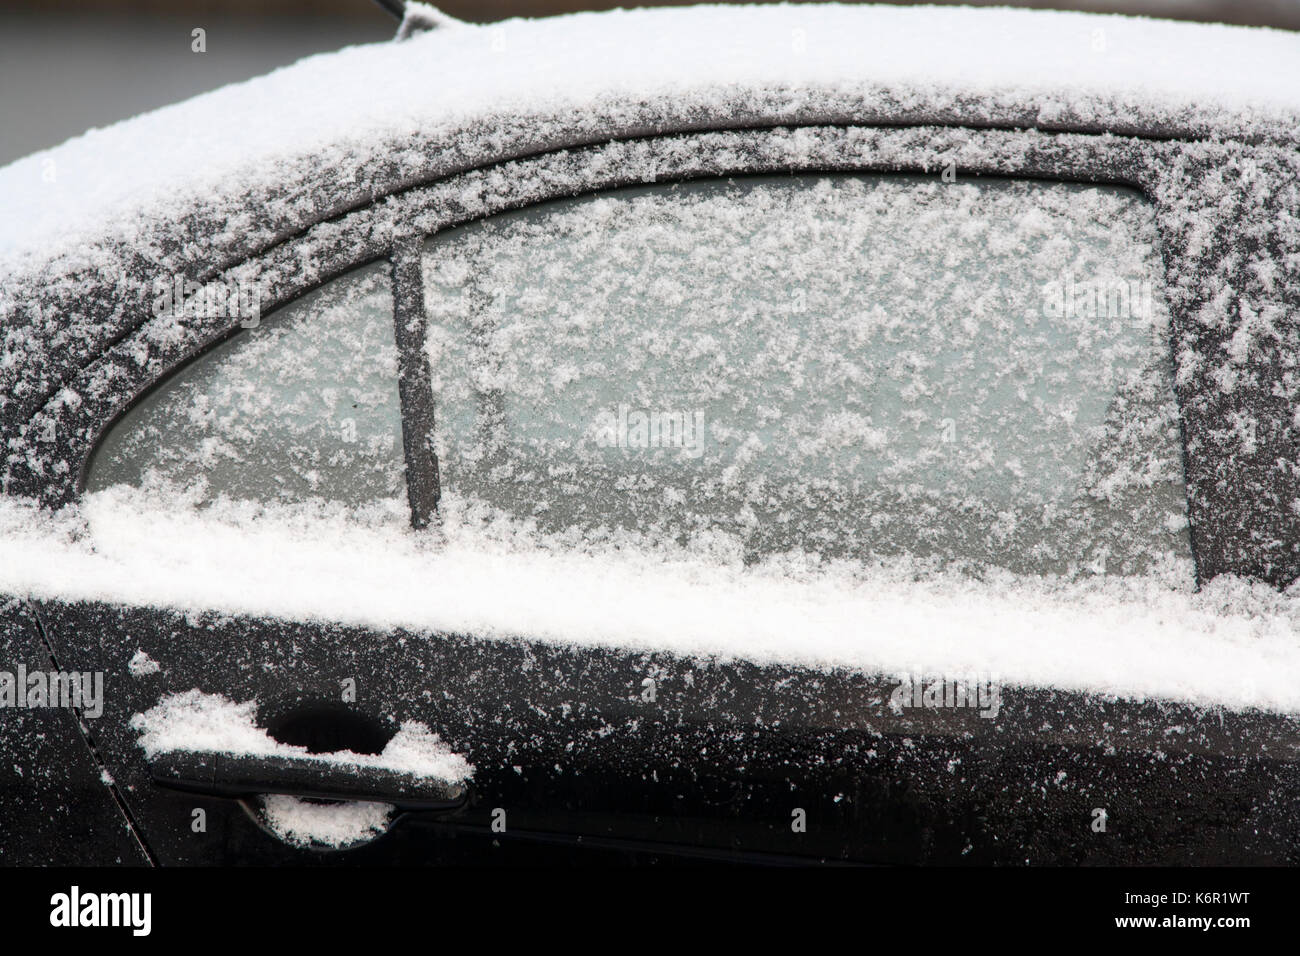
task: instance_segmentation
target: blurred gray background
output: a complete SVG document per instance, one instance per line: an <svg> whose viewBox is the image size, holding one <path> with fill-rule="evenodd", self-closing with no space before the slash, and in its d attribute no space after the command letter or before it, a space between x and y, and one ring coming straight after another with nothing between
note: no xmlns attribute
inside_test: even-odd
<svg viewBox="0 0 1300 956"><path fill-rule="evenodd" d="M354 43L385 40L392 37L396 22L371 0L7 0L0 0L0 165L83 132L292 62L304 56ZM997 0L1002 5L1131 13L1182 19L1271 26L1300 31L1300 0L1030 0ZM650 0L603 3L566 2L559 0L449 0L439 5L449 14L466 20L489 21L514 16L535 16L572 10L661 5ZM207 51L200 56L191 51L191 31L198 26L206 31Z"/></svg>

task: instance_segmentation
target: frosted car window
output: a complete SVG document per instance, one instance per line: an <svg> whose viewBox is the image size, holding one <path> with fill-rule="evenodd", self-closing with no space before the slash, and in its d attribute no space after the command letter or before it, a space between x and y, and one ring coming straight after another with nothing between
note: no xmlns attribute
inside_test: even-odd
<svg viewBox="0 0 1300 956"><path fill-rule="evenodd" d="M86 478L88 492L119 484L146 486L161 483L203 501L223 496L269 502L320 499L354 506L404 495L403 451L392 299L388 263L378 263L347 274L261 319L259 326L243 330L190 363L131 408L108 432L93 459Z"/></svg>
<svg viewBox="0 0 1300 956"><path fill-rule="evenodd" d="M944 184L936 176L753 177L631 189L532 207L434 236L425 247L426 300L444 488L449 494L527 520L542 530L605 536L629 532L664 541L723 536L752 558L797 549L826 557L907 555L1024 571L1141 571L1157 560L1190 556L1179 433L1153 214L1140 194L1124 188L1026 181L983 180Z"/></svg>

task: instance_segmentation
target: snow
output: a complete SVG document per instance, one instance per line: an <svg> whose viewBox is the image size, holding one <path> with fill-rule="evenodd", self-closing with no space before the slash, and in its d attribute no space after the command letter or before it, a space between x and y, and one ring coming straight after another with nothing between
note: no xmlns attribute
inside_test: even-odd
<svg viewBox="0 0 1300 956"><path fill-rule="evenodd" d="M313 802L288 795L271 794L261 797L261 817L266 826L281 839L300 847L340 849L349 848L370 841L386 832L394 809L391 805L361 801L334 803Z"/></svg>
<svg viewBox="0 0 1300 956"><path fill-rule="evenodd" d="M258 703L254 700L236 703L218 694L207 694L198 689L166 695L152 708L131 718L131 727L141 733L138 742L148 758L167 752L190 752L289 757L348 767L373 767L451 783L461 782L473 775L473 767L461 756L455 753L420 721L404 721L380 754L360 754L349 751L310 753L305 747L278 742L256 723Z"/></svg>
<svg viewBox="0 0 1300 956"><path fill-rule="evenodd" d="M897 562L818 564L792 556L748 566L733 556L665 547L656 553L607 545L584 553L556 546L503 522L485 529L476 521L448 521L444 540L435 544L400 527L365 527L339 514L332 522L280 505L251 522L248 509L160 512L126 488L94 495L85 512L94 547L82 522L0 502L0 527L8 544L0 553L0 590L42 598L87 599L438 633L471 633L487 639L519 639L819 667L845 667L875 674L993 675L1008 686L1050 687L1134 698L1300 714L1300 587L1287 592L1224 577L1196 593L1183 566L1139 577L1090 578L1074 582L1002 573L981 580ZM147 719L146 746L278 748L253 722L253 708L195 694Z"/></svg>
<svg viewBox="0 0 1300 956"><path fill-rule="evenodd" d="M968 123L1144 131L1154 122L1204 134L1300 140L1300 37L1277 32L1047 12L802 6L613 12L488 26L448 25L402 42L346 49L82 137L0 169L0 270L37 270L0 293L5 332L0 404L47 400L69 408L122 388L125 372L108 370L83 393L67 386L79 362L140 318L131 312L125 262L171 271L209 255L186 231L198 215L205 245L254 249L371 196L375 152L389 150L394 184L420 182L479 161L659 129L908 116ZM1282 593L1226 575L1195 591L1178 508L1142 514L1139 539L1176 540L1120 574L1023 574L997 566L972 575L921 560L875 561L747 548L738 525L676 536L637 523L576 542L550 532L537 515L521 516L449 486L440 530L413 536L399 505L362 514L312 501L263 507L207 495L214 507L196 513L181 496L158 508L173 473L136 490L109 487L57 516L12 499L0 500L0 592L479 635L893 673L998 675L1002 683L1300 714L1300 585ZM1175 344L1179 383L1199 387L1187 419L1229 428L1195 435L1214 461L1255 450L1264 395L1300 422L1293 301L1300 246L1295 151L1230 148L1214 140L1160 153L1174 168L1154 177L1171 307L1188 310L1188 332ZM1046 393L1056 472L1027 469L1023 454L1002 456L1003 482L1046 508L1056 493L1044 474L1108 500L1174 474L1168 442L1146 461L1123 454L1124 443L1166 436L1172 415L1149 341L1068 319L1061 327L1079 340L1058 384L1104 386L1106 402L1137 397L1142 412L1106 431L1119 449L1091 474L1078 453L1094 446L1098 408L1070 407ZM1076 223L1092 244L1046 252L1037 279L1114 262L1121 275L1146 274L1156 250L1151 222L1098 189L1080 205L1048 204L1045 222ZM139 717L147 747L280 747L255 726L255 707L194 693ZM998 166L1056 146L1035 134L989 141L967 131L848 132L839 143L887 167L907 152ZM897 427L852 411L784 437L822 451L859 443L890 456L900 447ZM235 393L187 396L203 406L189 424L224 438L261 427ZM136 341L138 373L161 361L154 345L202 331L157 321ZM1275 485L1225 467L1216 478L1273 515L1291 502L1263 500ZM574 358L532 382L508 368L535 401L582 379ZM472 213L514 188L490 170L466 185L461 209ZM794 380L825 355L758 350L775 380ZM657 164L635 143L608 147L591 161L653 175ZM416 728L387 757L400 762L445 759ZM773 149L791 165L815 151L813 136L772 134ZM987 247L1023 256L1036 223L1026 218ZM969 213L992 201L963 186L931 187ZM501 261L491 282L526 305L529 289ZM451 297L430 349L459 348ZM901 479L933 477L915 450L891 460ZM982 425L989 440L1018 438L1016 419L992 413ZM10 452L44 469L47 451L9 434ZM332 429L340 424L335 396L310 405ZM738 155L761 147L735 133L713 137ZM456 284L450 263L431 264L433 290ZM37 292L76 307L28 314ZM500 332L537 344L526 316ZM357 347L365 338L338 343L389 364L387 348ZM239 464L243 450L215 442L206 451ZM956 380L925 422L964 396ZM1233 401L1251 412L1216 418L1205 411ZM987 385L1016 370L1010 357L989 373ZM974 348L989 325L955 333ZM859 372L840 363L829 370L841 384ZM692 290L650 286L665 302ZM709 409L707 395L686 395L684 407ZM621 238L623 255L639 249L636 230ZM294 382L296 352L277 369ZM1163 298L1149 330L1163 335ZM611 285L601 308L618 315ZM340 237L323 226L317 249ZM976 457L939 478L963 476ZM690 500L669 486L668 505ZM296 471L311 486L312 461Z"/></svg>
<svg viewBox="0 0 1300 956"><path fill-rule="evenodd" d="M1300 36L1287 32L1071 13L988 9L799 5L620 11L486 25L449 25L397 42L347 48L102 129L0 168L0 259L74 249L98 233L136 234L142 217L180 221L187 210L218 207L236 192L272 190L289 199L327 168L336 181L356 178L364 190L368 150L389 143L398 170L436 167L439 143L450 147L467 128L522 124L536 143L606 137L612 129L716 118L725 125L777 90L786 115L824 116L892 107L965 116L969 122L1008 117L1045 128L1078 122L1124 129L1159 120L1207 132L1261 131L1294 138L1300 111Z"/></svg>
<svg viewBox="0 0 1300 956"><path fill-rule="evenodd" d="M139 743L148 757L171 751L214 752L241 755L288 756L336 765L378 767L452 783L466 780L474 770L463 758L449 750L423 723L405 722L380 755L360 754L344 751L326 754L309 754L306 748L279 743L256 725L257 701L237 703L221 696L195 690L166 696L148 711L133 716L131 726L140 732ZM288 795L270 794L260 796L256 808L264 825L280 838L296 846L315 848L344 848L367 842L385 833L395 808L388 804L360 801L312 801Z"/></svg>
<svg viewBox="0 0 1300 956"><path fill-rule="evenodd" d="M137 650L128 663L128 672L134 677L139 678L157 673L161 670L161 666L143 650Z"/></svg>

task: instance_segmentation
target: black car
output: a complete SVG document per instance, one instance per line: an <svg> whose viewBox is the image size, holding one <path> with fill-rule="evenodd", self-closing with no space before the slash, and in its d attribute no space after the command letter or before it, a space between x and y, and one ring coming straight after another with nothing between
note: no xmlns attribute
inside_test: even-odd
<svg viewBox="0 0 1300 956"><path fill-rule="evenodd" d="M1300 108L1249 96L1300 52L1290 35L1074 15L973 11L784 7L626 12L479 27L409 18L400 41L337 53L125 123L0 170L12 213L0 236L0 429L5 455L0 544L0 862L125 864L758 861L975 864L1295 864L1300 858L1300 644L1289 589L1300 574ZM1236 82L1213 104L1188 77L1211 46ZM18 188L52 169L48 193Z"/></svg>

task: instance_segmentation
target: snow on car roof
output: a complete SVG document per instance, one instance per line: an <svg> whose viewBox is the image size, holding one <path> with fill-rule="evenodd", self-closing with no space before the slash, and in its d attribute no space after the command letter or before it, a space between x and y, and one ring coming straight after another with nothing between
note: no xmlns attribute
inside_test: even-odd
<svg viewBox="0 0 1300 956"><path fill-rule="evenodd" d="M451 144L467 130L505 120L528 127L538 143L560 144L675 126L817 119L861 120L901 114L973 123L1140 132L1153 130L1300 139L1300 35L1281 31L1084 14L998 9L783 5L639 10L445 27L402 41L345 48L82 136L0 168L0 272L17 268L16 259L47 257L100 235L130 235L133 220L182 216L183 208L271 185L292 190L304 176L347 178L385 145L418 136L426 168L430 163L428 144ZM782 92L756 116L752 91Z"/></svg>

